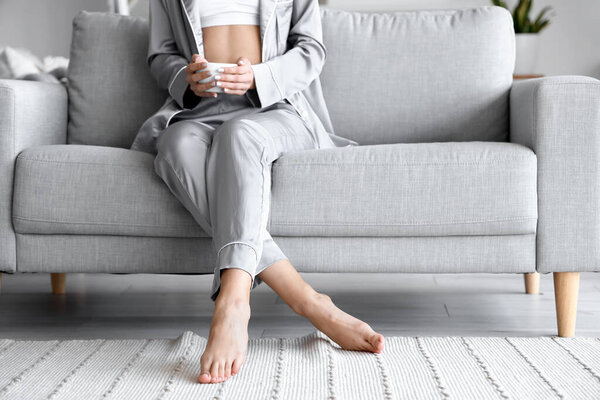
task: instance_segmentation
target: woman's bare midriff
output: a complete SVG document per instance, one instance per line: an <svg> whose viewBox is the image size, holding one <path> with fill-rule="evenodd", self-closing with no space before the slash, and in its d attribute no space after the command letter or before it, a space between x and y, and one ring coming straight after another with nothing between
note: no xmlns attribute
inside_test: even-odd
<svg viewBox="0 0 600 400"><path fill-rule="evenodd" d="M221 25L202 28L204 52L204 57L208 62L231 63L236 63L239 57L245 57L249 59L252 64L257 64L262 62L262 50L260 36L260 29L258 25Z"/></svg>

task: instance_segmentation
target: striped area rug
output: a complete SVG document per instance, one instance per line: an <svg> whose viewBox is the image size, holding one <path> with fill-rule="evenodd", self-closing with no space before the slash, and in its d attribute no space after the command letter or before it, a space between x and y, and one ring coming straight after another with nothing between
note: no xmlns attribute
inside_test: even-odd
<svg viewBox="0 0 600 400"><path fill-rule="evenodd" d="M249 339L247 358L238 375L221 384L196 384L200 358L207 340L187 330L176 339L30 341L0 340L0 399L213 399L478 399L600 399L600 340L591 338L457 337L386 337L386 348L379 354L343 350L319 331L297 338L277 338Z"/></svg>

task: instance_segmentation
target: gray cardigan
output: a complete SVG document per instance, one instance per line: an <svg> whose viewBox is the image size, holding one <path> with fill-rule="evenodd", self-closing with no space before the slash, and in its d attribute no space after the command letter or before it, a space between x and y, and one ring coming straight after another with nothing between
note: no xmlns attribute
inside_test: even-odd
<svg viewBox="0 0 600 400"><path fill-rule="evenodd" d="M262 62L251 66L254 72L256 88L261 109L286 98L313 132L318 140L319 148L340 147L359 144L353 140L335 135L323 95L319 76L326 59L327 51L323 43L320 9L317 0L260 0L259 7L262 50ZM151 72L160 87L168 90L170 95L160 109L143 123L130 149L156 154L156 140L161 131L165 129L173 116L184 109L184 96L189 86L185 80L185 69L194 53L204 56L203 40L198 3L205 0L150 0L150 29L147 61Z"/></svg>

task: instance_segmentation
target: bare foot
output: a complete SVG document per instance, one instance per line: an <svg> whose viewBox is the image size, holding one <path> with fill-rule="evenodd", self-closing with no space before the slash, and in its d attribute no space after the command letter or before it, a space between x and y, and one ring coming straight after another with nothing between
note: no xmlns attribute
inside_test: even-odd
<svg viewBox="0 0 600 400"><path fill-rule="evenodd" d="M330 297L325 294L316 292L302 308L300 314L308 319L318 329L324 333L341 347L346 350L354 350L381 353L384 347L384 336L374 331L367 323L356 318L339 309L333 302Z"/></svg>
<svg viewBox="0 0 600 400"><path fill-rule="evenodd" d="M248 335L247 329L250 316L250 306L247 301L238 300L234 301L217 298L206 348L200 359L201 365L201 373L197 380L201 383L218 383L226 380L237 373L245 359L247 349Z"/></svg>

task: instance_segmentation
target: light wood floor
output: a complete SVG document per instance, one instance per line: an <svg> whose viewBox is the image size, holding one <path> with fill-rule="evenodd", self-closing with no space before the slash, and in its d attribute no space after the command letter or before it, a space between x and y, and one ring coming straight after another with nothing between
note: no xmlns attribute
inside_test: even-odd
<svg viewBox="0 0 600 400"><path fill-rule="evenodd" d="M328 294L339 307L371 324L375 329L388 336L548 336L557 334L552 274L541 275L540 295L524 294L523 276L519 274L449 274L429 275L407 274L347 274L301 274L315 289ZM174 338L187 329L207 337L213 306L208 294L213 276L73 274L67 274L67 295L51 295L49 274L2 274L2 288L0 292L0 338L26 339L155 338ZM249 327L249 337L291 337L307 334L315 329L308 321L295 315L267 285L263 284L251 294L252 315ZM600 273L582 273L576 336L600 337Z"/></svg>

